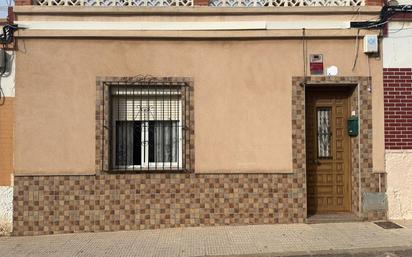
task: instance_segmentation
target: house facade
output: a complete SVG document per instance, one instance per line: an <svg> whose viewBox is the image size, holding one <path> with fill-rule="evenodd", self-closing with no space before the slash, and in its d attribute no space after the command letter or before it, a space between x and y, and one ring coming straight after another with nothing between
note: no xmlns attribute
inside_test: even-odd
<svg viewBox="0 0 412 257"><path fill-rule="evenodd" d="M226 1L194 2L145 2L140 5L173 5L168 7L142 7L136 2L101 2L77 2L61 1L15 2L15 22L20 28L16 33L16 85L14 137L14 177L13 230L15 235L31 235L85 231L106 231L191 226L288 223L306 222L313 214L347 213L365 221L387 218L384 123L384 94L381 51L381 30L368 27L352 27L351 22L373 21L380 12L380 3L348 2L336 3L342 6L293 6L283 1L281 8L274 0L262 7L242 7L247 3ZM379 49L369 51L367 38L376 40L371 44ZM258 6L263 2L255 1L251 5ZM116 6L100 7L104 4Z"/></svg>

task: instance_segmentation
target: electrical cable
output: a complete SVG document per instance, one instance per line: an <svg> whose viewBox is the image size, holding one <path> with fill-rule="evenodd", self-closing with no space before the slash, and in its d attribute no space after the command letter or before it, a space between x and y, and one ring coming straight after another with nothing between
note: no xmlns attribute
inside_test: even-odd
<svg viewBox="0 0 412 257"><path fill-rule="evenodd" d="M372 78L371 72L370 61L370 55L367 55L367 59L368 71L369 81L370 79L371 83L368 84L368 92L372 92Z"/></svg>
<svg viewBox="0 0 412 257"><path fill-rule="evenodd" d="M17 25L7 24L3 26L2 31L3 32L0 36L0 43L4 45L7 45L13 42L14 40L14 33L18 28L18 26Z"/></svg>
<svg viewBox="0 0 412 257"><path fill-rule="evenodd" d="M5 101L5 97L6 97L3 89L1 85L1 79L6 72L7 70L7 55L6 50L7 46L13 42L14 40L14 33L18 28L18 26L10 24L7 24L3 26L2 31L3 32L0 36L0 43L3 47L4 68L0 71L0 105L4 105Z"/></svg>
<svg viewBox="0 0 412 257"><path fill-rule="evenodd" d="M306 83L307 72L307 68L306 63L307 59L306 54L306 31L304 27L302 30L302 38L303 54L303 59L304 65L303 63L304 73L304 79Z"/></svg>
<svg viewBox="0 0 412 257"><path fill-rule="evenodd" d="M358 28L356 37L355 50L355 55L353 64L352 69L353 72L356 66L359 53L359 40L360 28L359 30Z"/></svg>
<svg viewBox="0 0 412 257"><path fill-rule="evenodd" d="M384 25L390 21L394 14L399 13L407 13L412 12L412 5L406 5L392 6L384 5L382 9L380 15L380 17L378 21L371 21L355 22L351 22L351 28L367 29L374 28L382 28L383 26Z"/></svg>
<svg viewBox="0 0 412 257"><path fill-rule="evenodd" d="M304 87L306 83L307 77L307 54L306 37L306 31L304 27L302 30L302 54L303 68L304 76L303 81L300 82L300 85Z"/></svg>
<svg viewBox="0 0 412 257"><path fill-rule="evenodd" d="M361 169L363 165L363 164L361 156L361 136L358 136L358 184L359 189L358 202L358 211L359 215L360 215L362 208L362 174ZM360 95L360 84L358 84L357 87L357 108L359 121L357 122L359 123L358 132L359 133L362 123L361 114Z"/></svg>
<svg viewBox="0 0 412 257"><path fill-rule="evenodd" d="M308 75L308 40L306 36L306 29L305 32L305 36L304 41L305 39L304 43L305 41L305 85L306 83L306 78Z"/></svg>
<svg viewBox="0 0 412 257"><path fill-rule="evenodd" d="M0 72L0 106L5 104L5 94L1 85L1 79L6 72L7 70L7 59L6 48L6 44L3 44L3 49L4 67Z"/></svg>
<svg viewBox="0 0 412 257"><path fill-rule="evenodd" d="M404 13L403 16L402 21L403 19L403 22L401 28L400 28L395 31L390 32L392 33L398 33L398 32L403 30L405 25L405 21L406 13ZM388 31L389 33L389 30Z"/></svg>
<svg viewBox="0 0 412 257"><path fill-rule="evenodd" d="M405 28L402 26L404 28L397 29L387 30L392 33L397 33L401 31L407 30L411 30L412 28L412 27Z"/></svg>
<svg viewBox="0 0 412 257"><path fill-rule="evenodd" d="M391 36L388 38L392 39L405 38L412 38L412 35L406 35L404 36Z"/></svg>

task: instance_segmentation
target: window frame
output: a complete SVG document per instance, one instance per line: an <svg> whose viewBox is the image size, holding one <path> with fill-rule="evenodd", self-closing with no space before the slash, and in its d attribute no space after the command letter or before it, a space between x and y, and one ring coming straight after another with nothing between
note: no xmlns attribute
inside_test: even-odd
<svg viewBox="0 0 412 257"><path fill-rule="evenodd" d="M96 129L95 174L99 175L110 174L133 173L193 173L195 170L195 136L194 89L194 82L192 77L154 77L150 75L139 75L134 77L96 77ZM161 88L172 86L179 88L181 102L180 121L182 126L181 133L181 151L179 158L181 158L180 167L176 168L170 168L170 165L161 166L154 164L149 165L148 168L143 169L112 169L111 144L112 133L110 119L111 121L111 90L114 86L121 86L142 87L146 88L150 86Z"/></svg>

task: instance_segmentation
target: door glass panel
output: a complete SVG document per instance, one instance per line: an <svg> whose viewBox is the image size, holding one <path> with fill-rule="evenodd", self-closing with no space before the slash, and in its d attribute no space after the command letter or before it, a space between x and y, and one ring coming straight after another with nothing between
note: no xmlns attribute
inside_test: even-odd
<svg viewBox="0 0 412 257"><path fill-rule="evenodd" d="M317 108L317 146L318 158L331 158L331 132L330 134L331 128L331 108L329 107L324 107L320 108Z"/></svg>

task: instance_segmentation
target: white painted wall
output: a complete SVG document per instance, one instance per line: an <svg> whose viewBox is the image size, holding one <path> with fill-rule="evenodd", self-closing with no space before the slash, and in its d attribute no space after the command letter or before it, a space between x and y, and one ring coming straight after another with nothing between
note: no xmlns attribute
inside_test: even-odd
<svg viewBox="0 0 412 257"><path fill-rule="evenodd" d="M6 235L11 233L12 231L13 206L13 187L9 186L0 186L0 235Z"/></svg>
<svg viewBox="0 0 412 257"><path fill-rule="evenodd" d="M387 191L389 212L388 214L390 219L412 219L412 150L386 150L386 160L387 182Z"/></svg>
<svg viewBox="0 0 412 257"><path fill-rule="evenodd" d="M0 79L0 85L3 91L3 92L6 97L14 97L15 95L15 55L13 51L7 51L8 57L8 62L7 66L10 67L6 72Z"/></svg>
<svg viewBox="0 0 412 257"><path fill-rule="evenodd" d="M397 2L401 5L408 5L412 4L412 0L397 0Z"/></svg>
<svg viewBox="0 0 412 257"><path fill-rule="evenodd" d="M412 44L412 21L398 21L396 22L390 22L388 26L388 37L383 38L383 68L407 68L412 67L412 52L411 48Z"/></svg>
<svg viewBox="0 0 412 257"><path fill-rule="evenodd" d="M389 219L412 219L412 150L386 150L385 153L387 180L388 212ZM383 68L412 68L412 21L397 21L388 23L388 37L383 38ZM412 2L412 0L401 1L398 2Z"/></svg>

